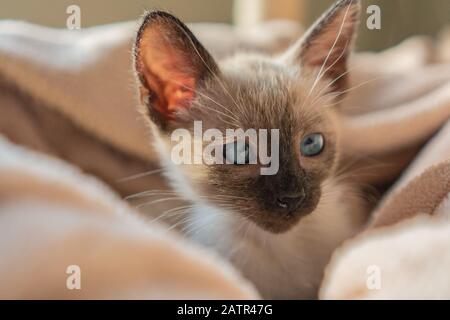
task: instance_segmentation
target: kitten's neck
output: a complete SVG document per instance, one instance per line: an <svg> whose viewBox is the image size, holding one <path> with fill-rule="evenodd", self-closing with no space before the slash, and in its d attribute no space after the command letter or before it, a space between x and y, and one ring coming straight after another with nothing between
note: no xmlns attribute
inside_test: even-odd
<svg viewBox="0 0 450 320"><path fill-rule="evenodd" d="M364 220L362 203L349 187L328 182L326 189L327 197L322 199L316 209L290 230L281 234L275 234L262 229L254 223L234 212L222 209L208 203L198 203L189 214L189 222L186 228L186 235L195 241L214 249L231 262L248 278L254 282L264 297L277 298L315 298L322 276L323 270L335 248L344 240L354 235L360 228Z"/></svg>

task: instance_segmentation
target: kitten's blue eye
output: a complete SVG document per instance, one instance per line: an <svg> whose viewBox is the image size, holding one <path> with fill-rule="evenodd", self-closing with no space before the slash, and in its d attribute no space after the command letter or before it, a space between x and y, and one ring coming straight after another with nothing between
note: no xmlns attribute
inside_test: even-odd
<svg viewBox="0 0 450 320"><path fill-rule="evenodd" d="M229 143L223 145L223 156L225 163L230 164L250 164L250 149L248 143L239 143L236 141Z"/></svg>
<svg viewBox="0 0 450 320"><path fill-rule="evenodd" d="M318 155L323 150L324 144L324 139L322 134L318 133L314 133L308 135L301 141L300 148L301 153L303 156L310 157Z"/></svg>

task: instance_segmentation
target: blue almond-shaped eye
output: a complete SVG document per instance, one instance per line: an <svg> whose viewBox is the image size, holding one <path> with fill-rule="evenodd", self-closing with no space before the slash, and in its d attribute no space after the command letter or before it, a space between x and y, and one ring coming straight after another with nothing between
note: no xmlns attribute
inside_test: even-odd
<svg viewBox="0 0 450 320"><path fill-rule="evenodd" d="M249 147L248 143L239 143L236 141L226 144L223 145L223 158L225 159L225 163L234 164L238 165L239 164L249 164L250 160L250 154Z"/></svg>
<svg viewBox="0 0 450 320"><path fill-rule="evenodd" d="M300 150L302 155L308 157L310 157L318 155L323 150L324 144L324 138L322 134L318 133L312 133L314 134L310 134L303 138L300 145Z"/></svg>

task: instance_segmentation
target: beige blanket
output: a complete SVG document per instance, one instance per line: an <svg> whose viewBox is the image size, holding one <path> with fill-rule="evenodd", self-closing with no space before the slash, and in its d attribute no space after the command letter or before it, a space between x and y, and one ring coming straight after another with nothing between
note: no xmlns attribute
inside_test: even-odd
<svg viewBox="0 0 450 320"><path fill-rule="evenodd" d="M258 298L257 293L225 262L211 253L200 250L154 223L147 224L109 189L97 180L83 175L78 169L58 160L20 148L0 139L0 275L0 299L69 299L107 298L146 299L233 299Z"/></svg>
<svg viewBox="0 0 450 320"><path fill-rule="evenodd" d="M444 31L433 47L427 38L413 38L399 46L380 54L372 54L359 57L368 69L368 73L377 75L394 74L393 79L382 80L371 88L367 87L347 100L369 106L376 112L367 113L359 108L343 127L348 138L356 137L356 141L349 146L346 158L354 158L359 152L369 159L362 167L363 174L358 178L365 182L379 183L390 180L404 163L412 161L377 204L366 231L346 243L336 251L327 269L320 295L321 299L450 299L450 293L450 211L450 55L450 39L448 31ZM422 147L420 142L432 134L433 138ZM368 61L377 68L368 67ZM413 149L420 150L418 154Z"/></svg>
<svg viewBox="0 0 450 320"><path fill-rule="evenodd" d="M129 73L129 45L135 24L124 24L90 29L77 33L51 30L14 22L1 22L0 28L0 130L9 140L28 148L22 149L3 139L0 143L0 283L0 297L15 298L254 298L258 295L227 263L163 230L156 224L141 221L130 208L104 185L67 164L27 150L31 149L56 156L98 177L122 195L162 186L164 182L154 174L137 183L117 182L122 178L148 171L158 173L154 154L146 142L149 138L134 109L132 77ZM342 168L363 184L375 186L383 196L376 202L373 217L367 230L338 249L329 265L321 293L321 298L450 298L448 271L450 267L450 225L448 218L450 206L450 38L445 31L435 45L425 38L413 38L394 48L378 54L366 53L356 55L351 63L353 87L343 104L341 127L346 147L342 156ZM240 48L273 52L297 35L297 30L271 25L278 37L267 38L268 29L246 38L224 25L213 32L226 32L233 46L213 42L218 37L204 35L218 55L229 54ZM71 265L80 265L82 290L67 290L67 268Z"/></svg>

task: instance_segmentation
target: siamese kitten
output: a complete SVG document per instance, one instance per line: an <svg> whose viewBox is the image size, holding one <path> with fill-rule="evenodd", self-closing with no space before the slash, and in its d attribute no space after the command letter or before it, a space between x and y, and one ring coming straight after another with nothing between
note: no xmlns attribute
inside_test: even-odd
<svg viewBox="0 0 450 320"><path fill-rule="evenodd" d="M159 11L151 12L146 15L138 33L135 45L135 66L140 85L140 95L167 175L180 195L196 204L184 213L184 230L187 236L213 249L231 261L258 289L264 298L315 298L327 263L333 250L344 240L356 233L364 220L364 204L350 185L336 175L336 165L340 148L344 148L346 141L339 141L336 125L336 98L345 92L347 84L347 63L359 17L360 6L357 0L341 0L328 10L308 32L284 54L274 57L251 54L241 54L220 62L215 60L182 22L170 14ZM225 129L279 129L279 168L275 175L262 175L260 169L266 165L260 163L236 162L234 157L230 164L208 164L176 165L171 157L174 144L170 136L174 130L182 128L193 135L194 121L201 121L203 130L215 128L225 133ZM230 145L234 151L247 157L252 147L248 142L243 149L236 147L236 141L215 141L223 147L225 159Z"/></svg>

